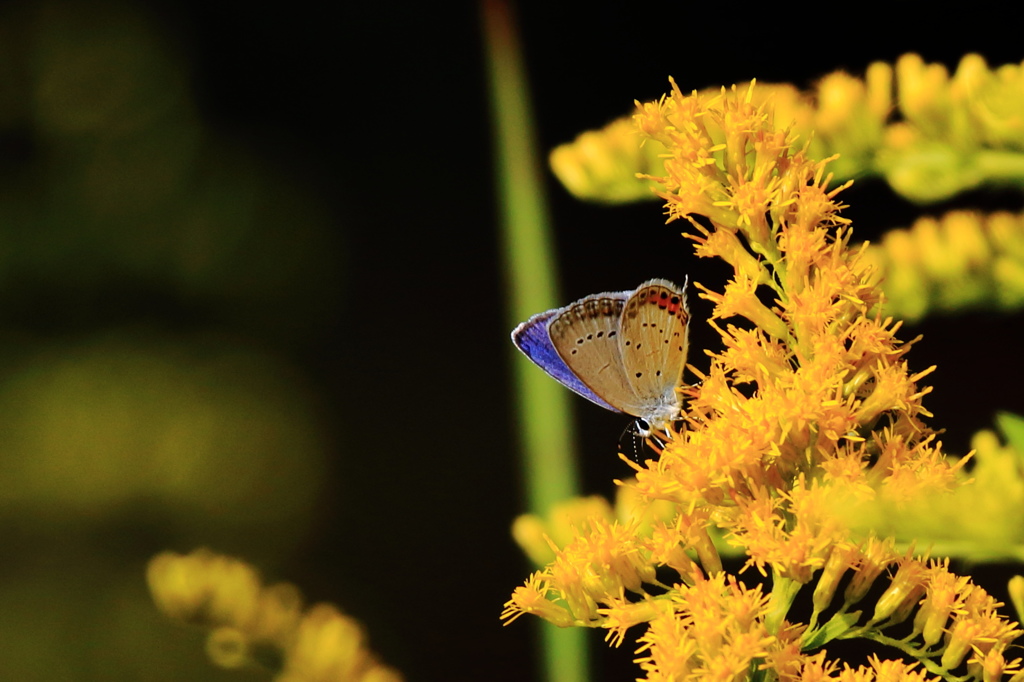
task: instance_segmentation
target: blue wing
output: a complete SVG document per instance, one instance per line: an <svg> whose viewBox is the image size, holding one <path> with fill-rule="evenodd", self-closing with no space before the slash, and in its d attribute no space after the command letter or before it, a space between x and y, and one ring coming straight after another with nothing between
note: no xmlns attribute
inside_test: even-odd
<svg viewBox="0 0 1024 682"><path fill-rule="evenodd" d="M570 369L558 354L551 341L548 331L548 323L552 317L563 312L565 309L553 309L533 316L515 328L511 335L513 343L532 361L557 381L592 402L608 410L621 413L621 411L603 400L586 386Z"/></svg>

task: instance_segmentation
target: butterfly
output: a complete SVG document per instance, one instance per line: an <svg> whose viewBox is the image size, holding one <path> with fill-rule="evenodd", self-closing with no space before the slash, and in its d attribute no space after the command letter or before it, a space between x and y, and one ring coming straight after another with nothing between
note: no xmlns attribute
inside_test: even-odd
<svg viewBox="0 0 1024 682"><path fill-rule="evenodd" d="M664 425L678 418L681 408L681 399L676 389L680 382L687 355L687 336L689 316L684 289L664 279L653 279L642 284L635 290L590 295L567 306L540 313L517 326L511 333L513 343L532 361L561 384L602 407L639 418L641 432L646 436L651 428L663 429Z"/></svg>

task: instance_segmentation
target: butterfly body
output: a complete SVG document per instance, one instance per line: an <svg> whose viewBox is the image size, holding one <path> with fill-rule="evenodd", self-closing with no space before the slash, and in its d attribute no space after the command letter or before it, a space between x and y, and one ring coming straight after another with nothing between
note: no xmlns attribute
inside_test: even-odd
<svg viewBox="0 0 1024 682"><path fill-rule="evenodd" d="M578 394L607 409L632 415L657 427L678 417L681 401L677 392L686 358L688 313L684 290L667 280L655 279L642 284L634 291L609 292L588 296L567 306L536 314L512 331L512 340L523 353L552 377Z"/></svg>

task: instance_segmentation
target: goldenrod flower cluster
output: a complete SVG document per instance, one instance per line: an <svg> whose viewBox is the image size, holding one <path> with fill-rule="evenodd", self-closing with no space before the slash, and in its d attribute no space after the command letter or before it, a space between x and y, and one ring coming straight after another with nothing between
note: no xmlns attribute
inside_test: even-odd
<svg viewBox="0 0 1024 682"><path fill-rule="evenodd" d="M987 215L974 211L952 211L939 218L921 217L908 229L889 230L879 243L868 247L864 256L874 265L886 294L886 312L901 319L912 321L934 312L951 312L971 307L1014 309L1024 306L1024 215L1001 212Z"/></svg>
<svg viewBox="0 0 1024 682"><path fill-rule="evenodd" d="M917 540L931 549L933 553L979 561L1008 560L1024 561L1024 431L1024 419L1007 414L997 416L998 429L1009 436L1005 446L994 431L986 430L976 433L971 441L973 455L969 484L959 486L949 495L923 495L899 504L891 500L877 500L875 505L858 505L855 516L849 515L847 519L854 528L871 528L906 545Z"/></svg>
<svg viewBox="0 0 1024 682"><path fill-rule="evenodd" d="M936 201L980 185L1005 184L1020 185L1024 172L1024 63L990 68L979 54L965 55L952 76L942 64L926 63L917 54L906 54L893 65L877 61L868 67L863 80L840 71L824 76L809 93L787 84L761 85L753 95L755 106L771 99L777 120L806 143L809 157L820 160L837 153L842 155L829 169L839 179L868 175L883 175L894 190L915 201ZM664 149L655 137L640 148L636 134L622 118L599 131L583 132L576 141L554 149L550 158L551 167L567 189L580 198L610 202L636 201L650 198L649 184L635 173L658 173ZM701 92L701 96L714 96L711 90Z"/></svg>
<svg viewBox="0 0 1024 682"><path fill-rule="evenodd" d="M669 427L658 458L637 466L633 489L640 519L646 505L672 503L674 515L627 522L594 515L506 604L506 620L530 612L558 625L604 628L613 643L623 642L629 628L638 628L638 663L648 680L847 679L997 679L1020 670L1019 660L1005 658L1020 629L996 611L1000 604L967 578L951 574L946 563L897 549L894 540L851 523L861 506L899 505L949 492L963 479L924 420L922 373L910 374L905 357L911 345L897 339L898 324L881 315L881 296L868 258L850 246L851 232L824 161L815 161L788 127L776 127L772 110L753 88L685 95L674 85L671 93L658 101L639 105L635 120L641 133L664 147L664 174L655 177L670 220L687 219L698 256L721 258L733 267L733 278L721 289L696 285L715 306L710 324L720 333L723 349L709 353L711 367L688 389L680 426ZM713 538L717 530L746 556L746 565L771 578L770 588L745 586L725 572ZM831 660L823 646L834 639L862 638L883 645L867 666L852 668ZM790 608L803 590L814 605L805 623L794 619Z"/></svg>
<svg viewBox="0 0 1024 682"><path fill-rule="evenodd" d="M153 558L148 566L147 578L154 601L163 612L172 618L208 629L207 652L214 663L225 668L255 667L273 669L275 682L401 682L402 678L396 671L379 662L368 648L363 628L358 622L326 603L303 607L301 595L293 585L282 583L264 586L256 570L244 562L200 548L186 556L166 551Z"/></svg>

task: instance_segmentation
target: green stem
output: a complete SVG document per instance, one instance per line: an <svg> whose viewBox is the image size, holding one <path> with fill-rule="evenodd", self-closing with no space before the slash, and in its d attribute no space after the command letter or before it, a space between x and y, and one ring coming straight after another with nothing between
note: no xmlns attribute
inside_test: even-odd
<svg viewBox="0 0 1024 682"><path fill-rule="evenodd" d="M776 634L779 630L789 611L796 596L803 585L793 579L779 577L773 572L773 582L772 591L769 597L768 610L765 619L766 626L771 634Z"/></svg>
<svg viewBox="0 0 1024 682"><path fill-rule="evenodd" d="M523 64L509 3L504 0L481 0L482 24L485 41L498 187L511 325L558 303L555 293L555 262L531 114ZM544 516L554 504L577 494L579 488L574 445L576 441L568 403L569 393L523 358L516 357L514 365L525 482L529 511ZM556 682L581 682L588 679L585 631L577 628L562 629L541 622L546 678Z"/></svg>
<svg viewBox="0 0 1024 682"><path fill-rule="evenodd" d="M850 637L842 637L846 639L858 636L872 640L884 645L893 647L918 661L930 672L941 677L949 682L966 682L972 676L955 676L932 660L921 650L914 647L903 641L891 638L874 631L859 632L855 635L851 633Z"/></svg>

